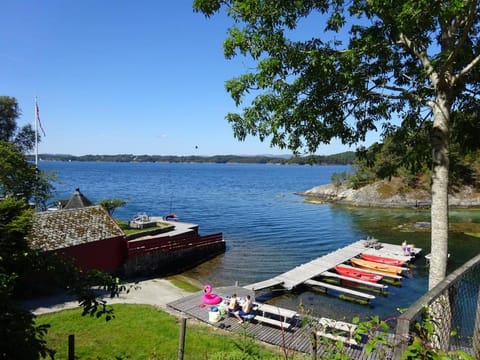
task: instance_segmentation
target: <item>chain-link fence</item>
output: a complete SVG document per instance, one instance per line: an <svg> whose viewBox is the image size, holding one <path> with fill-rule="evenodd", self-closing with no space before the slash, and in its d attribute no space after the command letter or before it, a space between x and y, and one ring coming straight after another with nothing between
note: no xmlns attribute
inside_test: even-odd
<svg viewBox="0 0 480 360"><path fill-rule="evenodd" d="M413 305L397 320L395 339L394 359L400 359L402 354L411 343L414 335L423 341L423 346L448 352L456 350L461 350L471 355L476 359L480 359L480 255L469 261L448 276L433 289L426 294ZM428 336L429 329L433 329L433 336ZM415 324L423 325L418 328Z"/></svg>

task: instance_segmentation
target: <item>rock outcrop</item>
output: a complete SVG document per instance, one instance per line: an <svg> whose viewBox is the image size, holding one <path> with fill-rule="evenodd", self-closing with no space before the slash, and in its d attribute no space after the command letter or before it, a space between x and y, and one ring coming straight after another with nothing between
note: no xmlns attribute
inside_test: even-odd
<svg viewBox="0 0 480 360"><path fill-rule="evenodd" d="M431 196L430 192L423 190L418 190L402 191L398 184L383 180L363 187L358 189L354 189L341 185L328 184L315 187L299 194L305 197L306 201L317 203L334 203L352 206L367 207L409 208L430 208L431 204ZM449 206L452 208L473 208L480 207L480 192L471 187L464 187L449 194Z"/></svg>

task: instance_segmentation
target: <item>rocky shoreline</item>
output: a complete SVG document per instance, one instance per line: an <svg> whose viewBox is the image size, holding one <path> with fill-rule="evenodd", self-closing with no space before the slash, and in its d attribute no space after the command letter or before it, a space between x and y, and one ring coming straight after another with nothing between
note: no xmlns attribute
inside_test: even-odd
<svg viewBox="0 0 480 360"><path fill-rule="evenodd" d="M318 186L297 194L304 197L306 202L317 203L330 203L350 206L363 207L406 208L429 209L431 206L431 193L425 190L407 191L400 191L398 185L393 182L383 180L358 189L349 188L344 185L327 184ZM450 208L465 209L480 208L480 192L471 187L464 187L449 194L449 204Z"/></svg>

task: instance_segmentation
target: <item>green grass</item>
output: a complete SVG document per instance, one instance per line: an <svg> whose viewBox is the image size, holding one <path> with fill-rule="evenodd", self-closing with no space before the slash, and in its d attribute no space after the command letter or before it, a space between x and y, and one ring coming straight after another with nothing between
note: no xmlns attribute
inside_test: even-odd
<svg viewBox="0 0 480 360"><path fill-rule="evenodd" d="M197 292L203 289L203 288L202 284L197 281L194 280L181 275L174 275L166 278L172 283L172 284L181 289L190 292Z"/></svg>
<svg viewBox="0 0 480 360"><path fill-rule="evenodd" d="M84 360L115 359L177 359L180 328L180 320L175 317L148 305L114 304L116 318L108 322L102 318L82 317L79 309L65 311L39 316L36 324L51 324L47 337L48 346L56 350L56 359L67 359L69 334L75 334L75 352L76 358ZM211 359L280 359L279 350L267 348L255 342L251 338L217 329L210 326L187 321L187 325L184 360ZM304 359L302 355L296 359Z"/></svg>
<svg viewBox="0 0 480 360"><path fill-rule="evenodd" d="M130 228L128 224L128 223L125 222L118 219L115 219L115 221L124 232L127 235L142 233L146 233L147 234L155 230L169 228L169 227L174 228L171 224L163 222L157 222L157 225L155 226L150 227L142 229Z"/></svg>

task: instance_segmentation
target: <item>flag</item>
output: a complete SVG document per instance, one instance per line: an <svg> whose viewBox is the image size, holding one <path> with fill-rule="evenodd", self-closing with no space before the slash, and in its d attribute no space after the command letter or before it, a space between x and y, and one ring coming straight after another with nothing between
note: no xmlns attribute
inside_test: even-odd
<svg viewBox="0 0 480 360"><path fill-rule="evenodd" d="M40 120L39 109L38 104L36 99L35 101L35 110L36 120L43 134L43 136L46 136Z"/></svg>

